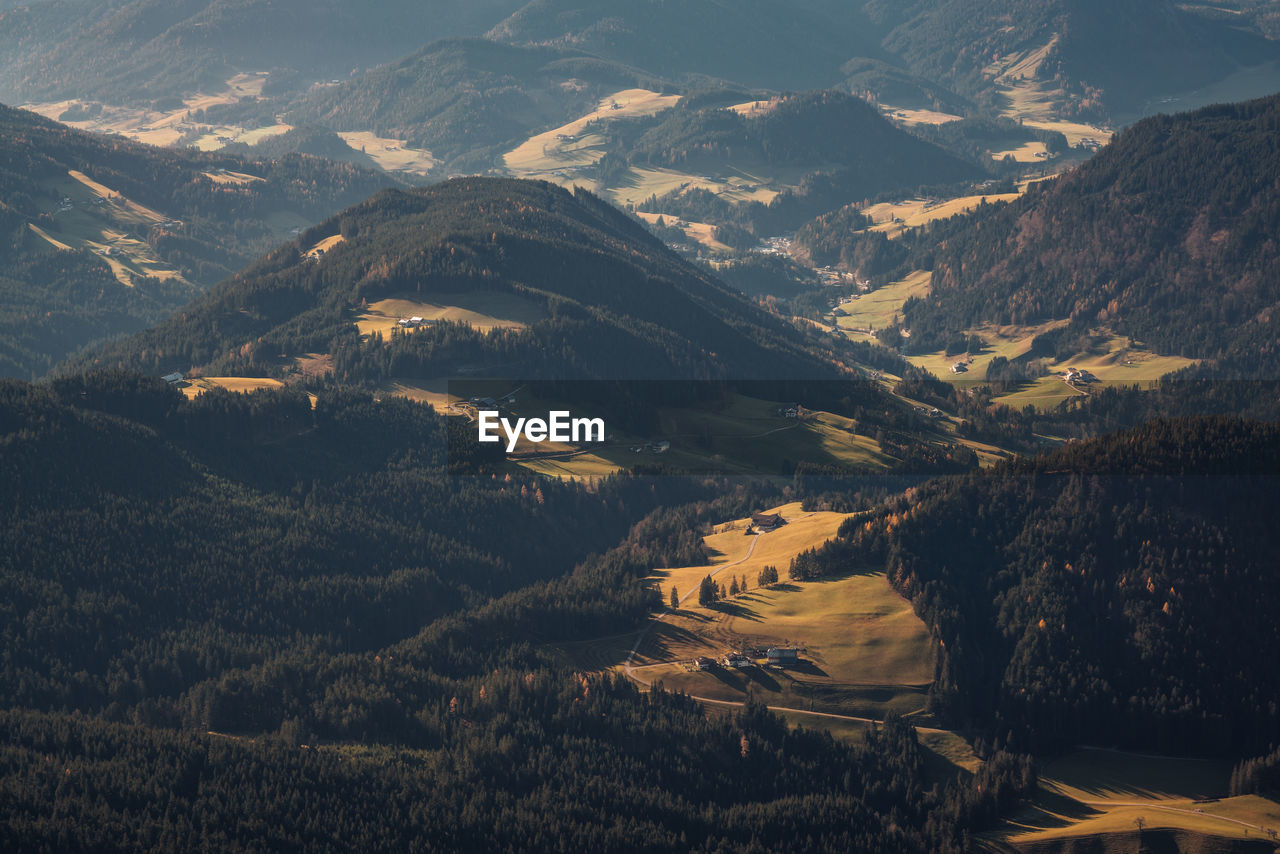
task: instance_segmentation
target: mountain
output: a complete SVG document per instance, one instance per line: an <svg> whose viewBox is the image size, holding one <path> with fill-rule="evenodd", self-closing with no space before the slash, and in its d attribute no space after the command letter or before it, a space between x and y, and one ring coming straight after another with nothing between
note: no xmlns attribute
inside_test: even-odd
<svg viewBox="0 0 1280 854"><path fill-rule="evenodd" d="M355 68L388 62L438 38L481 33L519 6L514 0L443 0L426 5L406 0L300 2L296 0L50 0L0 12L0 100L31 102L85 97L108 103L130 103L220 89L237 72L276 70L283 80L300 74L315 79L347 76Z"/></svg>
<svg viewBox="0 0 1280 854"><path fill-rule="evenodd" d="M445 162L459 160L458 168L490 168L497 154L536 133L590 113L604 95L635 86L663 86L652 75L576 51L552 47L517 47L476 39L457 39L435 42L410 55L337 86L313 89L287 111L287 120L313 122L337 130L375 130L383 136L408 139L410 146L426 148Z"/></svg>
<svg viewBox="0 0 1280 854"><path fill-rule="evenodd" d="M0 355L0 375L30 377L44 374L52 364L90 342L146 327L289 236L291 230L322 218L390 183L385 175L311 157L292 156L271 160L156 148L77 131L25 111L0 107Z"/></svg>
<svg viewBox="0 0 1280 854"><path fill-rule="evenodd" d="M923 186L949 185L982 177L986 172L974 162L958 157L893 125L862 99L828 90L776 97L752 112L679 106L660 114L626 151L628 162L724 175L787 173L803 177L765 204L760 201L734 204L699 188L680 188L643 204L642 209L701 221L745 223L761 236L791 231L808 219L852 202L888 192L913 193Z"/></svg>
<svg viewBox="0 0 1280 854"><path fill-rule="evenodd" d="M586 191L570 192L543 182L468 177L420 190L387 190L313 228L195 301L179 315L82 361L162 373L172 369L280 374L293 359L281 364L279 355L330 354L338 380L381 382L392 374L424 378L448 376L480 367L532 377L669 379L756 378L834 379L840 376L830 357L787 321L770 313L667 249L640 224ZM454 307L485 316L472 325L444 322L413 332L361 337L356 320L390 298L406 301L405 312L427 314L431 307ZM311 250L323 241L330 247L320 258Z"/></svg>
<svg viewBox="0 0 1280 854"><path fill-rule="evenodd" d="M868 14L887 31L882 47L913 73L972 97L982 95L989 104L999 104L992 82L1009 58L1034 60L1007 82L1021 84L1023 78L1055 90L1065 112L1082 112L1095 118L1136 113L1160 97L1174 95L1219 81L1241 68L1280 59L1280 46L1267 40L1257 29L1241 25L1242 16L1216 16L1205 7L1192 7L1165 0L1124 0L1118 3L1093 0L915 0L906 4L874 0L866 6Z"/></svg>
<svg viewBox="0 0 1280 854"><path fill-rule="evenodd" d="M956 725L974 726L1023 750L1050 751L1081 742L1195 755L1261 753L1280 736L1280 716L1271 691L1280 675L1274 654L1240 655L1240 650L1276 650L1280 634L1268 606L1280 592L1280 578L1274 570L1272 508L1280 497L1280 428L1275 424L1222 417L1156 420L1137 428L969 476L932 482L885 504L872 519L845 525L839 540L797 559L801 573L847 572L850 566L881 566L941 642L933 707Z"/></svg>
<svg viewBox="0 0 1280 854"><path fill-rule="evenodd" d="M1217 106L1186 114L1148 118L1123 132L1094 158L1054 181L1034 186L1022 198L959 222L933 251L933 290L928 299L912 301L904 309L905 324L912 330L912 346L925 351L945 335L983 322L1029 324L1055 319L1069 320L1068 337L1102 326L1141 340L1158 351L1200 358L1227 358L1246 371L1269 374L1280 360L1277 348L1280 249L1273 238L1280 226L1280 135L1280 96L1240 104Z"/></svg>
<svg viewBox="0 0 1280 854"><path fill-rule="evenodd" d="M402 852L426 841L464 850L543 850L552 838L583 850L793 847L796 821L803 821L808 849L960 853L965 838L1035 786L1029 760L994 752L975 776L936 786L913 727L895 718L848 744L815 730L795 729L754 702L726 717L711 716L684 694L640 691L625 677L576 672L550 644L588 641L642 623L657 604L646 579L654 567L707 558L689 551L701 513L740 512L774 488L662 476L599 479L591 488L530 475L460 476L445 470L441 441L451 426L427 406L334 388L318 393L314 411L301 391L209 392L192 401L153 377L102 372L39 386L0 380L0 629L12 642L0 666L3 685L0 846L8 850L318 849Z"/></svg>
<svg viewBox="0 0 1280 854"><path fill-rule="evenodd" d="M854 55L880 56L874 30L855 2L847 4L824 0L781 3L774 0L692 0L682 3L612 0L585 4L579 0L533 0L487 33L490 39L521 45L557 45L578 49L670 77L700 75L775 89L796 89L832 85L840 80L839 66Z"/></svg>
<svg viewBox="0 0 1280 854"><path fill-rule="evenodd" d="M894 126L865 101L833 90L789 94L765 103L756 112L688 107L678 107L660 114L658 123L640 136L629 154L633 161L686 169L731 168L737 163L776 168L857 172L855 181L864 193L871 196L882 190L924 184L952 182L980 174L978 170Z"/></svg>

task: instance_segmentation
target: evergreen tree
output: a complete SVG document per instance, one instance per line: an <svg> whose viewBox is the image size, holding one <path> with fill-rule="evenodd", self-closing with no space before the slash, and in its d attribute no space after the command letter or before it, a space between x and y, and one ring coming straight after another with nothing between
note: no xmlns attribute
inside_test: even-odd
<svg viewBox="0 0 1280 854"><path fill-rule="evenodd" d="M718 597L715 583L711 579L709 575L706 575L700 584L698 598L699 604L704 607L709 607L714 604Z"/></svg>

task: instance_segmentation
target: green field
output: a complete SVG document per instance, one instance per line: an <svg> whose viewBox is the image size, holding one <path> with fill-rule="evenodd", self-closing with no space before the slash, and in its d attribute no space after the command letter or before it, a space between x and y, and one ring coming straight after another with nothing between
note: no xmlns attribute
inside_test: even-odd
<svg viewBox="0 0 1280 854"><path fill-rule="evenodd" d="M867 337L866 330L873 332L891 326L908 299L912 297L922 298L929 293L931 285L931 271L915 271L903 279L883 286L869 293L859 295L854 299L838 307L837 326L852 337Z"/></svg>
<svg viewBox="0 0 1280 854"><path fill-rule="evenodd" d="M1088 393L1065 383L1063 377L1069 368L1086 370L1098 379L1090 388L1110 386L1149 386L1167 374L1196 362L1183 357L1158 355L1121 336L1110 336L1093 349L1062 360L1047 359L1044 363L1049 373L1017 390L997 398L997 402L1020 408L1030 405L1040 409L1048 409L1066 399ZM954 385L964 387L981 385L986 382L986 368L994 357L1002 356L1011 361L1027 355L1037 334L1065 325L1067 321L1056 321L1032 327L981 328L967 333L979 335L985 343L982 352L969 356L963 354L948 356L940 352L907 357L911 363ZM969 364L966 373L952 373L951 367L960 360Z"/></svg>

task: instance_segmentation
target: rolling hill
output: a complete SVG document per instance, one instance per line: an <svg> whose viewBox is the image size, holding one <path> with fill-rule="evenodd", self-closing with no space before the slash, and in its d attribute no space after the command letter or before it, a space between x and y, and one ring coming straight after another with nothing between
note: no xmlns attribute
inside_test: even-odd
<svg viewBox="0 0 1280 854"><path fill-rule="evenodd" d="M661 86L654 76L574 50L555 47L518 47L477 39L453 39L433 43L408 56L337 86L314 89L306 94L285 113L288 120L312 122L341 131L374 129L384 136L408 139L411 145L427 149L444 161L458 161L457 168L489 168L502 145L508 147L547 127L554 127L591 111L602 95L637 85Z"/></svg>
<svg viewBox="0 0 1280 854"><path fill-rule="evenodd" d="M505 375L587 378L681 379L752 378L834 379L841 375L830 357L793 326L672 253L633 220L585 191L572 193L542 182L476 178L457 179L419 191L387 190L310 230L196 301L179 316L93 356L91 362L158 372L202 368L207 373L281 373L295 357L310 353L330 354L338 380L381 382L394 374L421 378L451 376L484 368ZM443 319L411 333L360 327L390 298L405 302L387 309L391 328L404 311ZM421 305L457 307L470 315L439 313Z"/></svg>
<svg viewBox="0 0 1280 854"><path fill-rule="evenodd" d="M1275 424L1220 417L1156 420L1137 428L969 476L932 482L887 503L873 520L857 519L841 528L839 539L795 560L808 575L841 574L868 561L884 567L896 589L909 598L940 644L941 658L932 706L943 718L1034 751L1052 751L1074 744L1105 744L1188 755L1253 755L1277 739L1280 721L1270 688L1280 676L1274 655L1240 654L1241 649L1275 650L1280 639L1266 604L1276 595L1270 509L1277 499L1280 435Z"/></svg>
<svg viewBox="0 0 1280 854"><path fill-rule="evenodd" d="M1224 79L1239 69L1280 58L1280 49L1238 16L1216 16L1205 7L1191 7L1164 0L1128 0L1118 3L1089 0L1055 0L1047 3L1018 0L921 0L901 4L872 1L866 9L887 32L882 47L917 75L997 106L1000 102L998 79L1014 89L1025 83L1037 84L1054 99L1060 112L1101 118L1139 114L1160 97L1176 95Z"/></svg>
<svg viewBox="0 0 1280 854"><path fill-rule="evenodd" d="M533 0L487 33L490 39L517 44L554 44L578 49L670 77L698 75L776 89L796 89L835 84L840 78L838 67L853 55L879 55L874 31L856 3L845 4L821 0L781 3L770 0L694 0L682 3L611 0L586 4L578 0Z"/></svg>
<svg viewBox="0 0 1280 854"><path fill-rule="evenodd" d="M711 222L749 222L760 236L790 231L809 218L884 192L911 192L922 186L951 184L981 177L984 170L896 127L860 98L829 90L783 96L746 109L703 109L678 107L656 116L653 126L640 135L625 155L631 163L677 168L685 172L737 176L789 175L791 185L767 201L754 201L737 206L700 188L681 188L644 205L642 209Z"/></svg>
<svg viewBox="0 0 1280 854"><path fill-rule="evenodd" d="M903 310L913 349L923 353L937 347L944 337L982 322L1028 324L1065 318L1071 325L1055 335L1072 339L1100 326L1136 338L1162 353L1229 361L1237 372L1270 376L1280 354L1276 347L1280 282L1276 275L1278 249L1273 237L1280 225L1276 190L1280 157L1275 129L1280 117L1280 96L1240 104L1212 107L1190 113L1146 119L1127 130L1089 162L1053 182L1033 186L1023 197L954 225L932 253L934 276L930 298L909 303Z"/></svg>
<svg viewBox="0 0 1280 854"><path fill-rule="evenodd" d="M931 783L914 729L897 718L850 745L815 730L794 730L757 702L722 718L677 693L639 691L626 680L569 669L540 647L544 642L585 641L643 622L656 600L643 578L652 567L673 561L695 534L671 508L714 498L724 483L669 477L613 477L588 489L525 475L462 477L447 474L440 444L449 426L425 406L336 389L320 393L314 411L302 392L208 393L190 402L155 378L103 372L38 386L0 379L0 630L13 641L0 665L5 705L0 711L0 788L6 804L0 847L15 850L198 848L226 852L297 847L337 851L357 837L362 851L403 851L427 841L465 850L540 850L552 839L586 851L644 846L657 851L786 847L801 820L811 849L960 853L966 835L1030 791L1035 779L1026 760L995 753L975 777L940 789ZM622 825L597 813L630 815Z"/></svg>
<svg viewBox="0 0 1280 854"><path fill-rule="evenodd" d="M44 374L51 365L90 342L146 327L301 228L391 183L385 175L312 157L292 156L271 160L160 149L72 130L28 112L0 107L0 229L5 237L0 244L0 375L32 377Z"/></svg>
<svg viewBox="0 0 1280 854"><path fill-rule="evenodd" d="M50 0L0 12L0 101L27 101L87 98L108 103L131 103L212 90L239 72L276 70L282 86L348 76L353 69L389 61L435 39L482 32L519 6L511 0L447 0L426 5L405 0L299 2L294 0L189 0L176 3L159 0Z"/></svg>

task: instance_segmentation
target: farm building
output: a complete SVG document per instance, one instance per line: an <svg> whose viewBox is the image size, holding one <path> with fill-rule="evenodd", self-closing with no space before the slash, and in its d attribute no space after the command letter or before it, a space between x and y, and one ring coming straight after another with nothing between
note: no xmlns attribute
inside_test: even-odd
<svg viewBox="0 0 1280 854"><path fill-rule="evenodd" d="M752 661L742 653L734 651L729 651L722 660L722 664L726 667L741 669L752 666Z"/></svg>
<svg viewBox="0 0 1280 854"><path fill-rule="evenodd" d="M170 384L174 384L184 380L184 374L180 372L172 372L174 373L167 374L161 377L162 380Z"/></svg>
<svg viewBox="0 0 1280 854"><path fill-rule="evenodd" d="M953 364L951 368L951 372L956 374L966 372L968 371L968 367L967 363L961 361Z"/></svg>
<svg viewBox="0 0 1280 854"><path fill-rule="evenodd" d="M766 652L769 665L779 665L796 664L799 660L799 651L795 648L781 648L771 647Z"/></svg>
<svg viewBox="0 0 1280 854"><path fill-rule="evenodd" d="M762 531L770 531L784 524L785 521L780 514L769 514L756 512L752 514L751 520L753 526Z"/></svg>
<svg viewBox="0 0 1280 854"><path fill-rule="evenodd" d="M696 670L703 671L712 669L715 665L714 660L706 656L700 656L694 660L693 665Z"/></svg>

